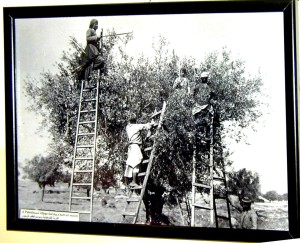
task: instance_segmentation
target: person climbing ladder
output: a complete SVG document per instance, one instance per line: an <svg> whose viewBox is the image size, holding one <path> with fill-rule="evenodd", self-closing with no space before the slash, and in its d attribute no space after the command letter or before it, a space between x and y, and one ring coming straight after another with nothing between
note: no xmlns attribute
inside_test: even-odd
<svg viewBox="0 0 300 243"><path fill-rule="evenodd" d="M128 138L129 147L128 148L128 155L126 163L126 167L125 171L124 176L130 180L132 177L132 181L129 184L130 189L138 186L137 178L137 174L139 171L139 166L143 158L143 156L140 147L142 143L141 131L144 130L149 130L154 124L154 122L143 124L137 124L137 119L135 115L134 115L129 119L129 123L126 127L126 131Z"/></svg>

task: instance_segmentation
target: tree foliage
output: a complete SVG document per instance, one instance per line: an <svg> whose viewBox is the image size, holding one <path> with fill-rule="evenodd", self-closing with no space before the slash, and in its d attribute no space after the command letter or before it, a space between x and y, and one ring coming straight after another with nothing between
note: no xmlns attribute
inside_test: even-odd
<svg viewBox="0 0 300 243"><path fill-rule="evenodd" d="M286 193L281 195L277 192L273 190L271 191L269 191L264 194L263 197L271 201L275 201L277 200L281 201L283 200L287 201L288 199L288 194Z"/></svg>
<svg viewBox="0 0 300 243"><path fill-rule="evenodd" d="M268 191L268 192L264 194L264 197L269 200L274 201L279 199L280 195L275 191Z"/></svg>
<svg viewBox="0 0 300 243"><path fill-rule="evenodd" d="M260 182L259 175L255 172L250 171L244 168L238 171L234 172L233 172L229 175L228 186L229 190L231 194L238 195L240 199L245 196L249 197L252 201L253 201L257 200L259 195L261 194L260 189Z"/></svg>
<svg viewBox="0 0 300 243"><path fill-rule="evenodd" d="M28 178L32 180L38 184L38 185L42 190L42 197L41 199L43 202L44 192L46 185L53 186L54 186L56 181L59 180L60 176L59 167L60 164L56 157L51 156L45 157L38 155L32 159L27 161L26 164L23 169L24 171L28 176Z"/></svg>

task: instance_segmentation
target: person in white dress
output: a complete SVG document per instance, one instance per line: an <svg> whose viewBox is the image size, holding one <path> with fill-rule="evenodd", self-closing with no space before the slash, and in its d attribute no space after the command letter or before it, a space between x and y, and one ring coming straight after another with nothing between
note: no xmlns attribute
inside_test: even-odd
<svg viewBox="0 0 300 243"><path fill-rule="evenodd" d="M132 177L132 181L129 185L129 187L133 188L138 186L137 179L137 175L139 171L140 163L142 162L143 156L140 147L142 144L142 138L141 134L142 130L147 130L151 129L152 125L154 125L154 122L143 124L139 124L135 123L137 122L136 116L132 116L129 121L129 122L126 127L126 131L128 139L129 146L128 147L128 156L126 162L126 167L124 175L125 177L131 179Z"/></svg>

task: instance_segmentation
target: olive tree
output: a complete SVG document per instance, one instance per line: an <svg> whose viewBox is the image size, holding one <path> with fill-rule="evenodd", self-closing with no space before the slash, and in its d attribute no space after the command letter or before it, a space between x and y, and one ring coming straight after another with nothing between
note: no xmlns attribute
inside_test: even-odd
<svg viewBox="0 0 300 243"><path fill-rule="evenodd" d="M184 195L191 190L192 170L192 162L195 154L200 158L209 152L209 146L203 146L198 150L196 137L198 126L192 113L192 108L195 104L195 97L183 92L176 92L172 87L180 67L185 67L192 88L196 83L195 73L206 71L210 72L209 85L214 97L212 103L214 120L213 124L215 168L226 167L228 162L224 159L227 155L228 151L223 141L226 136L233 136L238 141L244 137L243 130L251 126L261 115L259 108L262 82L259 74L253 77L246 74L245 63L241 60L232 58L231 52L225 48L208 54L204 60L197 60L191 57L179 58L175 50L170 50L167 40L161 36L156 39L153 44L153 59L142 55L132 57L126 51L126 45L134 36L118 37L112 34L104 43L104 55L108 69L107 75L100 79L100 86L97 151L96 157L100 162L96 164L97 178L107 178L99 176L100 168L105 168L108 177L113 173L116 178L122 178L127 153L126 149L127 141L125 129L129 117L134 113L138 118L138 122L149 122L152 112L161 109L163 101L167 101L167 107L164 119L163 128L157 138L157 145L154 164L151 173L152 179L159 180L164 187L174 191L179 195ZM42 112L49 127L53 138L53 151L63 150L66 156L71 157L71 149L74 145L79 102L80 80L72 72L80 63L80 47L71 43L71 49L63 54L63 59L57 64L59 72L55 74L43 73L39 82L32 80L27 80L27 93L34 102L31 108L37 112ZM207 159L200 159L203 174L207 173ZM201 124L209 131L210 123ZM119 180L110 179L114 184ZM65 144L62 148L59 144Z"/></svg>
<svg viewBox="0 0 300 243"><path fill-rule="evenodd" d="M59 161L57 161L57 158L50 156L44 157L40 155L36 155L38 156L34 156L31 160L26 161L26 164L23 169L24 171L28 176L28 178L32 180L37 183L40 188L42 189L41 200L42 202L44 198L45 189L46 185L53 186L51 187L55 186L55 182L60 179L60 173L58 169L59 167Z"/></svg>

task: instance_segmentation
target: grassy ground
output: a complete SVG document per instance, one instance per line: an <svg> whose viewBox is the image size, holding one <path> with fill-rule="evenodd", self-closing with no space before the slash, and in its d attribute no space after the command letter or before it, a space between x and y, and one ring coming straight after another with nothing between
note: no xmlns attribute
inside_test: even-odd
<svg viewBox="0 0 300 243"><path fill-rule="evenodd" d="M46 187L46 189L43 202L41 199L42 192L36 183L26 180L22 180L19 184L19 209L35 209L44 210L65 211L69 211L69 189L67 184L59 183L54 187ZM124 210L126 203L126 196L122 190L110 190L109 195L103 191L94 191L93 215L92 222L118 223L122 222L122 213ZM275 230L288 230L288 211L287 202L274 202L270 203L255 203L253 208L257 211L258 217L258 229ZM173 225L181 226L187 224L187 212L183 203L183 218L178 205L172 207L164 206L163 212L169 219ZM210 211L197 209L196 212L197 216L195 222L197 227L210 227ZM240 213L236 210L231 209L233 227L239 227ZM226 205L220 201L217 205L219 215L226 215ZM137 223L145 223L145 212L144 205L142 205ZM82 201L74 202L78 210L83 210L89 207L83 204L87 201L86 200ZM220 221L219 227L227 228L229 226L227 221ZM80 220L88 220L87 216L82 216Z"/></svg>

